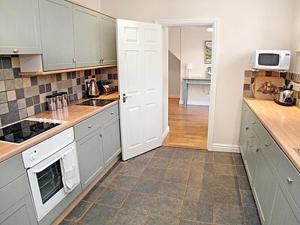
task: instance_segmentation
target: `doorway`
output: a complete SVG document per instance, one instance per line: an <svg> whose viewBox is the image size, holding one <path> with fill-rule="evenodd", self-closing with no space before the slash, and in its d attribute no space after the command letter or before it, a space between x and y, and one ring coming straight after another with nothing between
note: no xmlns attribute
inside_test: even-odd
<svg viewBox="0 0 300 225"><path fill-rule="evenodd" d="M215 95L216 77L214 76L216 57L216 35L217 23L215 19L208 20L197 19L193 20L162 20L157 22L163 25L164 33L167 43L163 47L163 51L167 51L168 63L168 68L163 71L167 71L168 83L168 118L169 132L163 143L164 146L211 150L213 131L213 122L215 102Z"/></svg>

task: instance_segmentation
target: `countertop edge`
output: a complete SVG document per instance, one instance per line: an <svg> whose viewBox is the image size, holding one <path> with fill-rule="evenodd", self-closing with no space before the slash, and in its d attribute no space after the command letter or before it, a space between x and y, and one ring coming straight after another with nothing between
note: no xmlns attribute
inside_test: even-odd
<svg viewBox="0 0 300 225"><path fill-rule="evenodd" d="M7 151L6 153L0 153L0 163L32 147L65 130L76 125L77 124L97 114L104 110L109 108L119 103L119 102L118 98L112 102L104 106L100 107L99 108L99 109L84 115L77 120L72 122L68 121L67 121L63 124L43 133L32 138L27 141L29 142L24 142L20 144L14 144L3 142L0 142L0 146L3 143L13 146L11 151ZM35 115L27 118L40 118L38 113ZM93 107L91 106L85 106L88 107ZM69 106L70 107L73 105Z"/></svg>

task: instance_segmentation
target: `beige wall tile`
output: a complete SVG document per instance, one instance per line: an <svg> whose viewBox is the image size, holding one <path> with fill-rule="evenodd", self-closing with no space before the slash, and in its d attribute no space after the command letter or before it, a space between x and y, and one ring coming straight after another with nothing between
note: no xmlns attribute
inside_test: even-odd
<svg viewBox="0 0 300 225"><path fill-rule="evenodd" d="M0 92L7 90L5 89L5 85L4 81L0 81Z"/></svg>
<svg viewBox="0 0 300 225"><path fill-rule="evenodd" d="M12 90L7 92L7 97L8 101L12 101L16 100L16 94L15 90Z"/></svg>
<svg viewBox="0 0 300 225"><path fill-rule="evenodd" d="M23 87L26 88L31 86L31 83L30 78L24 78L22 79L23 83Z"/></svg>
<svg viewBox="0 0 300 225"><path fill-rule="evenodd" d="M19 68L20 66L19 57L13 57L11 58L12 68Z"/></svg>
<svg viewBox="0 0 300 225"><path fill-rule="evenodd" d="M34 106L30 106L32 107L28 107L27 110L27 115L30 116L34 115Z"/></svg>

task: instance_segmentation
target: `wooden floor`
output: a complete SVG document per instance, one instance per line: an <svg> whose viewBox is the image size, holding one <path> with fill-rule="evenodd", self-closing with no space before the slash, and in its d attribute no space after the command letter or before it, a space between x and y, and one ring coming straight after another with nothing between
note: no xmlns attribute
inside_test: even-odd
<svg viewBox="0 0 300 225"><path fill-rule="evenodd" d="M208 116L209 106L191 106L185 107L179 104L179 98L169 98L169 120L170 132L163 145L171 147L178 147L198 149L207 149L207 144L208 122Z"/></svg>

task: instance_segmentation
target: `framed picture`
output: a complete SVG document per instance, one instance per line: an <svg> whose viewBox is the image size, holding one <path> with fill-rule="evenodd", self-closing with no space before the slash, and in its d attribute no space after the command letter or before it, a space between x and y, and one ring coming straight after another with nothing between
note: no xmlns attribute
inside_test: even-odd
<svg viewBox="0 0 300 225"><path fill-rule="evenodd" d="M212 62L212 41L205 41L204 43L205 47L204 54L204 63L207 64L211 64Z"/></svg>

